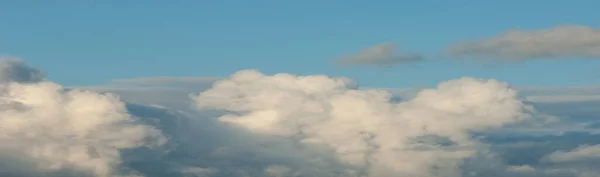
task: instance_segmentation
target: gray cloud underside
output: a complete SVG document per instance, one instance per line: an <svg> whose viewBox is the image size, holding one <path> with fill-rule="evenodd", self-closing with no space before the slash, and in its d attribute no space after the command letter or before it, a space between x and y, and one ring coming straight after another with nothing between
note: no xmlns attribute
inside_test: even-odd
<svg viewBox="0 0 600 177"><path fill-rule="evenodd" d="M558 59L581 58L600 58L600 30L587 26L563 25L548 29L534 30L522 30L516 29L510 30L492 37L484 38L473 41L465 41L456 43L450 46L447 50L450 55L454 57L463 58L492 59L502 61L520 61L534 59Z"/></svg>
<svg viewBox="0 0 600 177"><path fill-rule="evenodd" d="M406 64L415 63L423 60L423 56L416 54L406 53L402 53L398 52L398 46L393 43L382 43L368 48L353 56L348 56L338 59L338 64L343 66L362 65L388 66L390 66L401 64Z"/></svg>

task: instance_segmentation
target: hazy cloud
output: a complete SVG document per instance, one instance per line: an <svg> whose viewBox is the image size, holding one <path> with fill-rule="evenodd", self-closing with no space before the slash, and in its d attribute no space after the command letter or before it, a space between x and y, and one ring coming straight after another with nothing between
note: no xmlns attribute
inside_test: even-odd
<svg viewBox="0 0 600 177"><path fill-rule="evenodd" d="M45 76L40 70L30 67L22 62L22 60L14 58L0 58L0 82L11 82L26 83L39 82L43 80Z"/></svg>
<svg viewBox="0 0 600 177"><path fill-rule="evenodd" d="M591 146L584 145L568 152L562 151L553 152L553 153L546 156L544 160L546 160L550 162L570 162L581 161L585 160L592 159L600 160L600 145L597 145Z"/></svg>
<svg viewBox="0 0 600 177"><path fill-rule="evenodd" d="M600 101L600 86L596 85L588 85L586 86L567 86L561 87L557 86L553 87L515 87L518 89L525 100L540 103L556 103L575 102L579 102Z"/></svg>
<svg viewBox="0 0 600 177"><path fill-rule="evenodd" d="M132 87L155 88L195 88L210 87L211 84L222 78L216 77L166 77L148 77L136 78L120 79L116 79L112 80L109 84L115 87Z"/></svg>
<svg viewBox="0 0 600 177"><path fill-rule="evenodd" d="M423 57L421 55L406 53L401 53L397 52L398 46L393 43L381 43L383 44L378 44L369 48L365 49L359 53L353 56L348 56L340 58L337 62L342 66L361 65L390 66L400 64L405 64L418 62L423 60Z"/></svg>
<svg viewBox="0 0 600 177"><path fill-rule="evenodd" d="M115 93L121 96L123 100L134 103L155 105L165 107L181 109L190 108L192 104L188 94L205 90L211 87L213 83L222 78L216 77L143 77L141 78L115 79L105 85L89 86L74 86L70 88L75 88L95 91L105 93Z"/></svg>
<svg viewBox="0 0 600 177"><path fill-rule="evenodd" d="M600 30L587 26L569 26L563 25L548 29L534 30L523 30L517 29L509 30L496 36L480 39L473 41L466 41L455 43L448 48L448 53L454 57L469 57L481 59L492 59L502 61L520 61L534 59L586 58L600 58Z"/></svg>

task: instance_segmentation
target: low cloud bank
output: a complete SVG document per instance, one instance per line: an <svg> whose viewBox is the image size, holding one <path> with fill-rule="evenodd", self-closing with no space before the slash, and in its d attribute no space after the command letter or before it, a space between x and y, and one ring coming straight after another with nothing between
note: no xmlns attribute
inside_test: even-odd
<svg viewBox="0 0 600 177"><path fill-rule="evenodd" d="M187 82L203 82L187 90L191 98L181 96L185 91L178 89L179 97L168 96L169 92L159 92L162 99L174 99L163 103L185 102L194 105L197 111L175 106L157 106L150 102L158 99L139 100L135 103L122 101L121 98L137 98L157 96L155 92L141 92L132 97L129 92L120 92L119 95L93 92L90 88L65 88L48 80L38 71L17 60L0 62L0 99L0 176L74 176L106 177L127 176L168 177L309 177L477 177L481 176L554 177L592 177L600 172L592 167L600 158L588 155L597 151L600 138L594 132L597 121L592 116L595 112L560 112L578 106L572 102L557 104L553 102L533 103L525 102L515 89L503 82L465 77L440 83L434 88L421 89L401 98L386 89L361 89L349 78L334 78L323 75L299 76L285 73L266 75L255 70L244 70L217 80L194 79L178 80L181 85L191 86ZM560 130L559 124L573 125L566 132L542 135L530 133L538 129ZM146 85L150 80L135 80L135 84ZM587 119L572 119L568 115L583 116ZM549 113L556 113L556 119L547 119ZM160 83L174 83L160 77Z"/></svg>

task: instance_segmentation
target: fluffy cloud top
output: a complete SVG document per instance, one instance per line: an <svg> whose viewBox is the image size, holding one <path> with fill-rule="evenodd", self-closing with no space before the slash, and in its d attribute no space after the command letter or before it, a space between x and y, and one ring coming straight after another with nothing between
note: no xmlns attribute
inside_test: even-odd
<svg viewBox="0 0 600 177"><path fill-rule="evenodd" d="M0 62L0 78L5 78L0 84L0 176L14 177L31 176L65 177L82 176L112 177L119 176L176 177L200 176L207 177L300 177L304 176L337 177L477 177L481 176L552 177L596 177L600 172L594 165L600 162L597 156L600 135L590 133L597 132L597 102L570 100L523 103L516 92L505 83L465 77L440 83L437 87L410 90L362 89L348 78L332 78L324 75L298 76L290 74L265 75L255 70L244 70L216 82L190 78L178 79L168 78L131 79L116 82L124 98L154 98L137 100L140 104L124 103L114 94L101 94L80 89L65 89L59 85L46 80L41 73L16 60ZM521 88L527 95L544 96L555 94L596 94L596 87L567 88ZM190 99L183 97L191 92L200 93L193 96L193 102L201 111L185 110L144 105L163 99L163 103L185 103ZM539 111L548 111L561 119L547 124ZM547 129L552 133L537 133L539 129ZM538 111L532 112L531 103ZM160 146L156 149L145 148Z"/></svg>
<svg viewBox="0 0 600 177"><path fill-rule="evenodd" d="M338 64L345 66L358 65L365 65L388 66L400 64L405 64L418 62L423 60L422 56L416 54L402 53L397 53L398 46L393 43L382 43L371 47L364 50L354 56L350 56L344 57L338 60Z"/></svg>
<svg viewBox="0 0 600 177"><path fill-rule="evenodd" d="M509 88L507 84L492 80L482 80L470 78L462 78L442 83L435 89L426 89L417 94L412 100L398 103L391 101L391 94L381 90L358 90L353 82L345 78L332 78L325 76L297 76L289 74L264 75L254 70L245 70L237 73L224 80L216 82L212 88L194 97L198 107L202 109L219 109L235 112L219 117L220 121L237 126L258 134L286 137L293 137L302 144L328 147L346 164L354 167L347 171L346 176L409 176L426 177L441 176L450 177L463 175L460 167L463 160L474 156L484 148L470 133L501 127L527 118L531 109L519 100L515 91Z"/></svg>
<svg viewBox="0 0 600 177"><path fill-rule="evenodd" d="M600 57L600 31L587 26L557 26L551 29L533 30L510 30L496 36L477 40L457 43L449 47L448 51L450 55L457 57L473 57L494 59L504 61L520 61L532 59L546 59L569 58L596 58Z"/></svg>
<svg viewBox="0 0 600 177"><path fill-rule="evenodd" d="M120 150L149 146L161 145L165 140L160 131L152 127L138 123L128 113L124 104L116 96L78 90L66 91L59 85L48 81L44 81L37 70L32 69L17 60L4 60L0 65L0 77L6 79L0 85L0 161L4 164L12 164L19 167L4 166L0 167L0 176L95 176L99 177L118 176L135 176L135 173L120 168Z"/></svg>

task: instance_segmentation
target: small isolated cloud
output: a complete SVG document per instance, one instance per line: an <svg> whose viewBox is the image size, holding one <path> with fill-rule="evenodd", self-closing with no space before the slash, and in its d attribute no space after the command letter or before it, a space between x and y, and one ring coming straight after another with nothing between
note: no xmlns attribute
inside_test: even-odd
<svg viewBox="0 0 600 177"><path fill-rule="evenodd" d="M337 63L343 66L362 65L390 66L400 64L405 64L418 62L423 60L423 57L421 55L406 53L397 53L398 46L393 43L381 43L383 44L378 44L362 51L356 55L352 56L343 57L338 60Z"/></svg>
<svg viewBox="0 0 600 177"><path fill-rule="evenodd" d="M492 59L502 61L521 61L535 59L555 59L578 58L600 58L600 30L587 26L557 26L553 28L538 30L522 30L516 29L510 30L496 36L481 39L474 41L468 41L456 43L452 45L448 48L448 53L454 57L469 57L486 59Z"/></svg>

